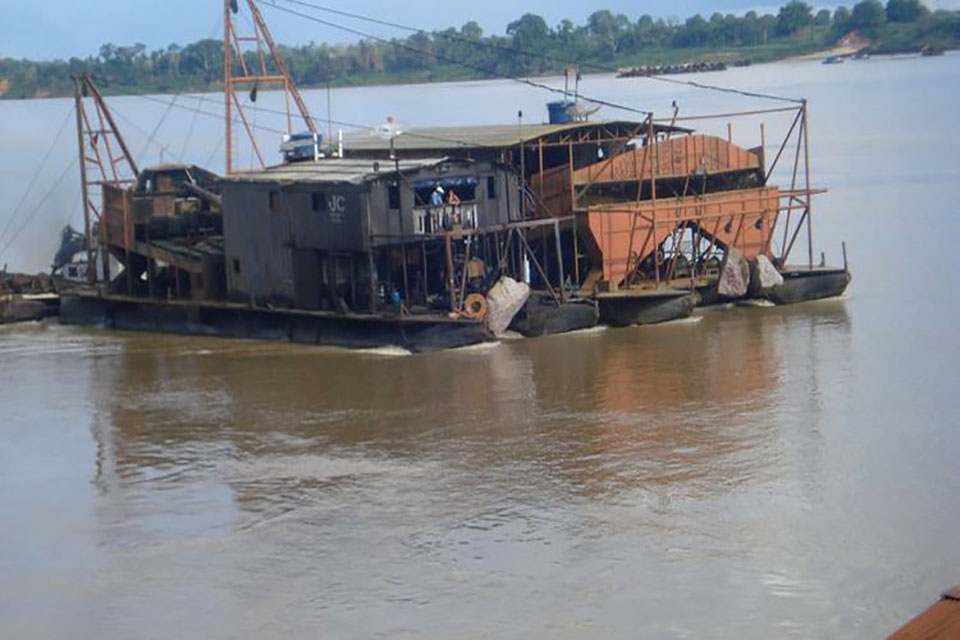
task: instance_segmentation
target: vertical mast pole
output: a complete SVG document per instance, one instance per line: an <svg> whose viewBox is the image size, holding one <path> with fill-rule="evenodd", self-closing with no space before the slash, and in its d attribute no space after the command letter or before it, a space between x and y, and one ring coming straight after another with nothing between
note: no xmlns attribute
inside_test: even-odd
<svg viewBox="0 0 960 640"><path fill-rule="evenodd" d="M654 260L656 289L660 290L660 256L657 232L657 221L656 168L659 158L656 146L656 137L654 123L653 113L651 112L648 119L648 130L647 139L651 153L650 162L651 190L652 216L652 233L654 244Z"/></svg>
<svg viewBox="0 0 960 640"><path fill-rule="evenodd" d="M225 174L229 176L232 172L232 125L231 102L232 92L231 45L230 35L231 31L231 15L230 0L224 0L224 36L223 40L224 52L224 86L225 118Z"/></svg>
<svg viewBox="0 0 960 640"><path fill-rule="evenodd" d="M96 266L93 254L92 239L92 229L90 217L90 205L87 176L86 157L86 151L84 142L83 109L81 80L79 74L74 74L72 78L74 86L79 162L85 233L85 246L87 254L87 280L92 285L96 279Z"/></svg>
<svg viewBox="0 0 960 640"><path fill-rule="evenodd" d="M804 99L802 109L803 119L802 123L805 164L806 206L806 216L808 240L808 257L809 267L813 269L813 249L812 226L812 206L810 160L808 128L808 108L806 99Z"/></svg>
<svg viewBox="0 0 960 640"><path fill-rule="evenodd" d="M558 288L560 292L560 300L566 303L567 296L565 287L564 266L562 252L562 247L559 224L559 220L555 217L553 222L555 242L557 255L558 279Z"/></svg>
<svg viewBox="0 0 960 640"><path fill-rule="evenodd" d="M332 106L331 101L332 103L330 80L328 76L326 84L327 114L327 134L328 144L332 144Z"/></svg>
<svg viewBox="0 0 960 640"><path fill-rule="evenodd" d="M410 299L408 267L408 249L405 238L404 223L404 216L402 203L403 197L401 186L402 177L400 169L399 158L395 148L395 135L391 131L390 146L390 152L395 165L396 185L398 200L398 218L400 234L400 246L402 253L403 281L404 293L404 297L403 301L405 305L410 305Z"/></svg>
<svg viewBox="0 0 960 640"><path fill-rule="evenodd" d="M521 170L520 181L520 206L521 220L526 220L525 195L526 180L525 169L525 153L522 126L523 128L523 121L522 123L523 114L522 110L518 112L518 135L520 146L520 166Z"/></svg>

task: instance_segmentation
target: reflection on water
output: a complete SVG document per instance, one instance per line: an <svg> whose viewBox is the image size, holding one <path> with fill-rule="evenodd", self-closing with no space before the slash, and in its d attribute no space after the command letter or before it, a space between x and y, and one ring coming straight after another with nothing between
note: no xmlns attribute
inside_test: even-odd
<svg viewBox="0 0 960 640"><path fill-rule="evenodd" d="M664 585L644 606L653 614L677 593L698 595L704 562L745 561L742 589L755 590L755 597L827 596L830 590L787 568L751 559L754 544L767 535L761 515L771 506L762 486L790 486L805 503L818 500L822 477L817 433L820 357L842 358L850 343L850 322L843 301L785 309L708 311L699 322L509 342L491 348L396 358L285 345L73 330L55 326L4 336L4 358L79 376L76 391L85 398L95 450L79 476L93 488L86 540L72 545L97 550L97 572L81 577L88 588L63 595L80 613L105 596L114 606L82 618L94 631L115 627L138 636L142 625L167 624L169 607L178 608L185 626L201 620L211 635L254 634L267 619L271 630L300 636L321 623L341 636L434 631L441 611L453 629L501 634L548 625L558 634L572 634L601 610L622 611L596 628L613 632L631 628L634 606L626 595L649 579ZM672 630L685 612L668 606L652 629ZM785 411L799 412L807 423L799 430L782 418ZM14 569L28 576L33 567L15 563ZM504 588L522 597L502 602ZM756 610L742 609L747 618L763 618Z"/></svg>
<svg viewBox="0 0 960 640"><path fill-rule="evenodd" d="M166 477L162 469L187 465L197 472L205 471L205 459L225 455L233 459L284 453L286 449L325 452L357 447L391 457L459 459L468 465L535 464L587 494L611 492L640 483L682 483L702 479L705 489L722 479L721 459L764 444L775 421L779 396L789 392L812 401L800 410L816 421L817 361L796 364L796 368L812 373L812 379L790 381L789 365L781 360L783 332L809 326L809 357L816 359L817 327L829 327L831 341L847 331L849 322L843 303L834 301L787 313L780 310L706 312L703 322L555 337L542 340L504 343L492 349L458 351L423 357L390 358L258 343L204 342L168 337L124 336L136 346L121 350L119 361L101 360L94 367L93 401L100 419L95 433L100 452L98 485L110 486L106 476L148 480ZM751 467L736 463L728 471L750 475ZM782 388L784 384L803 385L804 393Z"/></svg>
<svg viewBox="0 0 960 640"><path fill-rule="evenodd" d="M756 89L811 96L816 178L837 188L816 207L818 240L829 252L848 239L855 279L846 299L789 308L710 310L695 322L505 342L491 347L417 356L347 352L288 345L82 330L48 325L0 329L0 637L412 637L877 637L896 627L956 580L959 478L954 399L960 384L956 319L960 271L954 269L957 129L946 125L959 106L956 56L939 59L853 63L828 70L817 64L770 65L731 71L727 79ZM456 117L501 120L496 111L511 100L532 111L543 97L510 84L478 83L434 88L471 111ZM385 100L395 108L423 108L423 88L346 89L336 99L357 109L356 119L377 120ZM639 90L655 106L677 97L673 87L588 77L591 93L616 100ZM26 134L48 116L53 100L30 119L19 102L0 105ZM890 129L907 108L920 110L929 130ZM19 156L3 161L0 188L18 180ZM723 96L708 98L703 110L728 107ZM201 132L215 144L220 130Z"/></svg>

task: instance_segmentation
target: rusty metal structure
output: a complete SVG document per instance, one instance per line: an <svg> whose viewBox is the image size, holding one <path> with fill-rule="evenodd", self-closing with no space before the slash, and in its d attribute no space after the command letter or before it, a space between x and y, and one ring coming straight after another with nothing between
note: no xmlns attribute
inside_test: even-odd
<svg viewBox="0 0 960 640"><path fill-rule="evenodd" d="M642 121L553 119L548 123L491 126L432 128L341 138L334 153L320 152L320 134L254 1L246 0L254 34L242 36L236 25L241 0L224 0L225 179L188 164L137 169L90 77L75 78L87 233L96 215L105 282L71 312L76 321L109 322L112 326L353 346L399 345L415 350L453 347L493 339L496 331L484 324L489 304L502 304L501 293L519 284L526 291L505 321L519 334L534 336L592 327L600 322L615 326L658 323L689 316L697 304L759 296L780 304L839 295L849 283L848 271L814 266L812 222L812 185L806 101L790 107L688 117L647 115ZM254 103L261 87L281 86L284 94L287 133L280 148L286 163L267 168L240 90ZM768 164L765 125L760 124L760 146L750 149L734 145L730 123L725 138L696 132L687 122L790 113L791 126ZM236 162L234 122L241 124L261 169L241 172ZM770 182L781 160L793 156L789 189ZM788 265L797 241L807 240L806 265ZM100 127L92 128L81 98L92 94ZM101 187L103 206L96 210L87 189L91 183ZM109 255L122 264L122 278L109 278ZM294 119L302 119L308 131L294 133ZM86 179L89 167L100 168L99 180Z"/></svg>
<svg viewBox="0 0 960 640"><path fill-rule="evenodd" d="M522 235L535 268L534 282L561 301L566 297L608 299L611 306L650 306L684 291L696 291L700 303L717 302L719 282L729 253L735 249L745 263L763 257L794 282L791 292L769 292L776 302L794 302L810 296L835 295L850 281L846 270L829 269L814 262L812 223L812 197L826 190L812 188L806 102L793 107L682 117L657 118L652 114L643 122L579 122L544 125L429 128L409 131L390 144L363 136L346 139L345 156L386 158L392 152L403 158L443 155L496 160L514 167L521 177L521 221L555 220L558 239L549 225L524 228ZM789 128L768 162L765 125L759 126L761 144L752 150L735 145L730 123L726 138L698 133L687 125L697 121L762 116L767 114L790 115ZM773 184L770 176L792 156L789 188ZM802 266L788 265L799 240L806 239L806 260ZM689 310L675 301L671 303L674 313ZM809 276L819 282L817 291L811 290ZM658 322L670 315L647 316Z"/></svg>
<svg viewBox="0 0 960 640"><path fill-rule="evenodd" d="M294 119L293 111L295 107L306 128L313 134L318 134L319 130L296 86L290 78L278 47L254 0L245 0L252 23L252 33L240 33L234 17L239 13L239 0L224 0L224 77L226 176L236 172L234 157L236 151L233 128L235 111L247 135L249 142L261 168L267 166L238 91L246 88L251 102L255 101L260 88L280 86L284 92L287 132L292 135Z"/></svg>
<svg viewBox="0 0 960 640"><path fill-rule="evenodd" d="M748 260L764 254L778 265L786 265L802 230L807 233L807 268L814 268L812 225L812 196L825 190L811 188L807 126L807 103L793 109L794 120L770 166L766 166L765 143L753 150L736 146L732 140L690 132L654 131L655 116L650 116L645 130L638 132L639 145L582 167L572 159L564 165L538 171L530 177L532 190L553 215L575 215L585 221L601 271L597 279L614 288L641 286L670 286L695 284L716 273L724 251L736 247ZM786 190L768 182L786 148L794 139L796 144L791 186ZM762 111L700 116L682 121L784 112L784 108ZM774 251L775 229L783 231L780 253ZM761 124L761 141L766 137Z"/></svg>
<svg viewBox="0 0 960 640"><path fill-rule="evenodd" d="M163 165L140 170L112 114L91 74L75 74L73 78L85 233L83 239L87 257L86 279L89 285L99 284L98 293L182 297L205 296L219 290L222 279L217 273L217 265L222 265L222 247L218 238L222 233L217 189L218 177L199 168L188 165ZM111 273L111 258L119 268L119 273ZM167 284L168 294L161 290L161 284ZM101 263L98 283L97 256Z"/></svg>
<svg viewBox="0 0 960 640"><path fill-rule="evenodd" d="M104 187L122 188L135 182L139 175L137 165L113 117L93 79L92 74L72 74L78 142L81 189L88 268L87 273L88 281L92 283L96 280L95 258L98 246L106 246L105 227L101 223ZM109 252L100 250L104 278L109 280ZM93 244L96 230L99 245Z"/></svg>

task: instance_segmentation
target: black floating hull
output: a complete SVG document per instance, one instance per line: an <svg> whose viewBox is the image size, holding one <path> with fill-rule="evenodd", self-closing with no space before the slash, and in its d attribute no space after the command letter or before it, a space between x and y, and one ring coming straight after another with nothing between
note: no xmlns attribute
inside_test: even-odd
<svg viewBox="0 0 960 640"><path fill-rule="evenodd" d="M577 300L558 304L550 294L539 292L533 292L525 305L511 323L510 328L527 337L537 337L591 328L597 325L599 317L597 306L592 300Z"/></svg>
<svg viewBox="0 0 960 640"><path fill-rule="evenodd" d="M689 317L696 306L696 296L692 294L672 294L652 295L646 294L633 296L629 295L602 296L598 298L601 323L613 326L623 326L656 324Z"/></svg>
<svg viewBox="0 0 960 640"><path fill-rule="evenodd" d="M121 330L248 339L284 341L310 345L323 345L362 349L394 346L417 352L435 351L472 345L493 340L492 336L481 323L420 319L413 321L384 317L350 317L215 306L197 306L151 301L139 301L77 297L64 297L61 303L60 323L71 325L98 326Z"/></svg>
<svg viewBox="0 0 960 640"><path fill-rule="evenodd" d="M0 300L0 325L5 324L40 321L50 313L46 304L42 302L38 301L15 299Z"/></svg>
<svg viewBox="0 0 960 640"><path fill-rule="evenodd" d="M719 295L717 282L706 285L698 286L694 289L697 299L697 306L703 307L707 307L725 303L727 300Z"/></svg>
<svg viewBox="0 0 960 640"><path fill-rule="evenodd" d="M784 283L765 291L766 298L778 305L785 305L834 297L842 295L851 281L851 276L848 271L841 269L815 269L807 270L786 271L782 272Z"/></svg>

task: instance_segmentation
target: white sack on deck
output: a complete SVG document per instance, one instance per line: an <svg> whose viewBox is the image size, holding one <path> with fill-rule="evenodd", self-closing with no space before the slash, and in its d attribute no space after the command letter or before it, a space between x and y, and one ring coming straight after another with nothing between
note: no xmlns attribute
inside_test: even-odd
<svg viewBox="0 0 960 640"><path fill-rule="evenodd" d="M486 321L488 329L495 335L500 335L506 331L514 317L525 304L530 295L530 289L528 285L508 277L504 276L492 287L487 296L488 310Z"/></svg>
<svg viewBox="0 0 960 640"><path fill-rule="evenodd" d="M718 285L718 294L728 298L740 298L746 295L749 286L750 274L749 264L739 250L730 248L727 253L721 268L720 279Z"/></svg>
<svg viewBox="0 0 960 640"><path fill-rule="evenodd" d="M766 256L761 254L757 258L757 273L761 290L766 290L776 286L782 285L784 281L782 275L778 272L776 268Z"/></svg>

